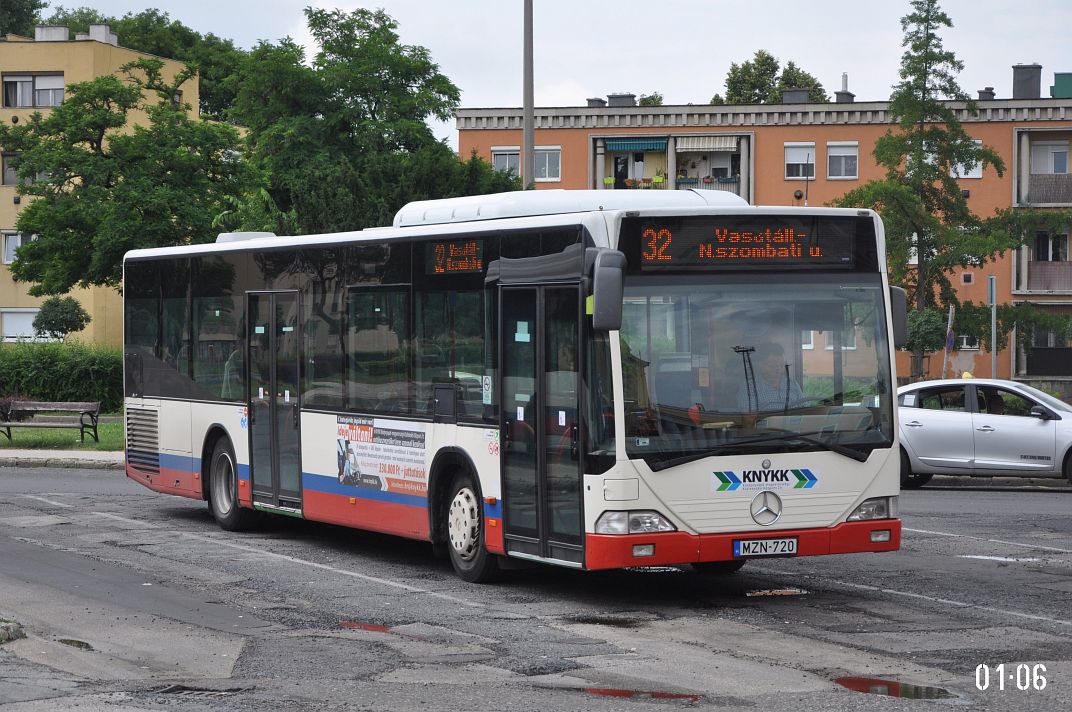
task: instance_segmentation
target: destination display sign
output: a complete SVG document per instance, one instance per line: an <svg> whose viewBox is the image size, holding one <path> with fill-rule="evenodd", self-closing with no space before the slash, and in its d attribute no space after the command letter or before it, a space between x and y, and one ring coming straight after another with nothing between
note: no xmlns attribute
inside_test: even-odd
<svg viewBox="0 0 1072 712"><path fill-rule="evenodd" d="M854 249L857 244L861 218L854 216L770 216L689 216L662 218L627 218L623 223L620 243L630 258L630 263L641 271L682 271L761 269L851 268L855 266Z"/></svg>
<svg viewBox="0 0 1072 712"><path fill-rule="evenodd" d="M426 275L449 274L479 273L484 271L485 265L483 240L477 239L449 241L431 243L426 252Z"/></svg>

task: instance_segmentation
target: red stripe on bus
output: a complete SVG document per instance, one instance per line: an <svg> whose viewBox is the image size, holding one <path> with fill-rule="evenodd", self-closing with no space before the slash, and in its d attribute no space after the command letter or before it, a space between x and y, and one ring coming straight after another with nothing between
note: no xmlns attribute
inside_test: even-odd
<svg viewBox="0 0 1072 712"><path fill-rule="evenodd" d="M303 493L303 515L307 519L419 539L429 539L428 513L426 508L345 496L305 489Z"/></svg>
<svg viewBox="0 0 1072 712"><path fill-rule="evenodd" d="M484 536L486 549L491 553L496 554L505 554L504 542L502 528L502 520L498 518L486 517L485 519Z"/></svg>
<svg viewBox="0 0 1072 712"><path fill-rule="evenodd" d="M128 463L125 467L127 476L139 483L154 491L196 499L203 499L200 480L194 472L165 468L161 468L158 473L147 473L137 470Z"/></svg>
<svg viewBox="0 0 1072 712"><path fill-rule="evenodd" d="M670 565L701 562L732 560L733 540L796 537L798 541L798 556L894 551L900 548L901 520L874 520L862 522L846 522L830 528L695 535L682 532L634 535L586 535L586 569L602 569L656 565ZM654 556L633 557L633 545L655 544ZM890 540L886 542L871 542L871 531L890 531Z"/></svg>

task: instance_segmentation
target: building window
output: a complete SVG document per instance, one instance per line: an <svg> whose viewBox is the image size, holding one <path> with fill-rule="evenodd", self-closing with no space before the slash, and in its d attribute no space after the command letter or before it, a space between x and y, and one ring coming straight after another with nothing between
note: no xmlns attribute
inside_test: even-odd
<svg viewBox="0 0 1072 712"><path fill-rule="evenodd" d="M961 281L963 285L969 285L974 283L974 272L965 272L961 274Z"/></svg>
<svg viewBox="0 0 1072 712"><path fill-rule="evenodd" d="M3 341L8 342L23 339L33 339L35 335L32 324L38 309L12 309L0 311L0 327L2 331Z"/></svg>
<svg viewBox="0 0 1072 712"><path fill-rule="evenodd" d="M15 260L15 251L27 241L23 234L15 232L4 232L2 235L3 264L12 264ZM35 234L28 239L33 240L37 238Z"/></svg>
<svg viewBox="0 0 1072 712"><path fill-rule="evenodd" d="M857 347L856 330L852 329L841 333L842 343L841 350L855 350ZM834 332L827 332L825 350L833 350Z"/></svg>
<svg viewBox="0 0 1072 712"><path fill-rule="evenodd" d="M796 179L815 178L815 143L784 143L785 159L785 179Z"/></svg>
<svg viewBox="0 0 1072 712"><path fill-rule="evenodd" d="M561 180L560 160L562 149L558 146L537 146L534 151L535 171L535 182L556 182ZM493 146L491 150L492 154L492 165L495 170L505 170L516 176L521 176L520 153L520 146Z"/></svg>
<svg viewBox="0 0 1072 712"><path fill-rule="evenodd" d="M977 163L970 167L963 165L953 166L950 172L952 178L959 179L982 179L982 163ZM975 138L974 142L976 146L981 147L983 141Z"/></svg>
<svg viewBox="0 0 1072 712"><path fill-rule="evenodd" d="M801 349L806 350L810 350L814 349L814 330L805 330L801 332Z"/></svg>
<svg viewBox="0 0 1072 712"><path fill-rule="evenodd" d="M55 107L62 103L64 88L64 79L62 74L48 74L34 75L9 75L3 77L3 107L10 108Z"/></svg>
<svg viewBox="0 0 1072 712"><path fill-rule="evenodd" d="M1033 260L1043 262L1049 261L1056 262L1061 262L1068 261L1068 235L1056 235L1052 236L1044 232L1036 232Z"/></svg>
<svg viewBox="0 0 1072 712"><path fill-rule="evenodd" d="M18 154L10 153L4 153L0 158L0 162L2 162L2 185L16 185L18 180L17 172L14 165L14 160Z"/></svg>
<svg viewBox="0 0 1072 712"><path fill-rule="evenodd" d="M1052 174L1068 174L1068 152L1069 146L1067 141L1036 141L1031 144L1031 173L1047 175Z"/></svg>
<svg viewBox="0 0 1072 712"><path fill-rule="evenodd" d="M828 179L858 179L858 142L827 142L828 167Z"/></svg>
<svg viewBox="0 0 1072 712"><path fill-rule="evenodd" d="M1068 348L1068 339L1066 335L1062 333L1041 330L1035 332L1033 336L1033 346L1036 348Z"/></svg>

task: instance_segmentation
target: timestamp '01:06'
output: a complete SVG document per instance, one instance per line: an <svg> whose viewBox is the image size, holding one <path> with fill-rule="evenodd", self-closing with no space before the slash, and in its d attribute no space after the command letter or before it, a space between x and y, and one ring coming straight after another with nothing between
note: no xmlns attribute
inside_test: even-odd
<svg viewBox="0 0 1072 712"><path fill-rule="evenodd" d="M993 667L993 685L1000 691L1004 691L1008 681L1008 689L1015 689L1023 691L1032 690L1042 691L1048 683L1044 674L1047 670L1044 664L1030 665L1026 664L1008 665L1002 663ZM991 665L981 664L976 667L975 674L976 687L983 692L991 687Z"/></svg>

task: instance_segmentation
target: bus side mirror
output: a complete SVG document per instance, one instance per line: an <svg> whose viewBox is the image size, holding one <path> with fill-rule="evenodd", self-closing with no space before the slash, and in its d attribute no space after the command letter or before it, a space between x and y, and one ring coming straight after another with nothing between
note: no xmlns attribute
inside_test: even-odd
<svg viewBox="0 0 1072 712"><path fill-rule="evenodd" d="M891 286L889 289L890 295L891 314L893 329L893 341L894 347L899 349L904 347L907 342L907 304L906 293L903 288Z"/></svg>
<svg viewBox="0 0 1072 712"><path fill-rule="evenodd" d="M600 249L595 258L593 269L592 307L591 312L593 329L600 331L611 331L620 329L622 320L624 280L624 271L626 263L625 255L620 251L609 249Z"/></svg>

